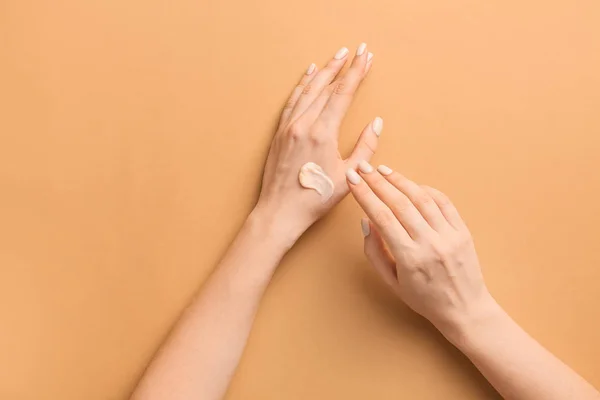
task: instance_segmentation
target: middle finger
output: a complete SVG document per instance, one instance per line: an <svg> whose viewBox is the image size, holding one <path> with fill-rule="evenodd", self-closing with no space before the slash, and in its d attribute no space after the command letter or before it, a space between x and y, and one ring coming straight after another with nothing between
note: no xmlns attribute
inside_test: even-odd
<svg viewBox="0 0 600 400"><path fill-rule="evenodd" d="M389 182L366 161L362 161L358 164L360 173L363 178L377 196L389 207L405 229L414 240L432 234L434 231L429 225L411 201L405 194L396 188Z"/></svg>
<svg viewBox="0 0 600 400"><path fill-rule="evenodd" d="M312 103L330 83L334 80L345 64L347 60L349 50L344 47L337 51L335 55L324 68L317 72L317 74L310 83L305 86L292 112L291 121L293 122L303 114L309 107Z"/></svg>

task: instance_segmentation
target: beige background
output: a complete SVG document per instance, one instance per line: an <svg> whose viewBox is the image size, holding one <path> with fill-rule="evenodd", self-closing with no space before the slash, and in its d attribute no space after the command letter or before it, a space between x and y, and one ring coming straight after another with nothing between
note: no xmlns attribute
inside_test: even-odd
<svg viewBox="0 0 600 400"><path fill-rule="evenodd" d="M310 62L324 63L341 46L355 47L364 40L375 54L373 70L360 91L342 132L342 153L350 149L361 128L377 114L386 119L376 162L385 162L418 181L439 187L452 196L474 233L489 286L502 305L536 338L595 384L600 387L600 352L598 307L600 303L600 253L597 246L600 221L600 3L596 0L533 1L417 0L323 1L111 0L103 1L0 0L0 399L125 399L174 320L219 258L256 199L261 170L278 113L290 90ZM472 366L435 331L390 296L363 260L359 222L361 211L347 198L330 216L310 230L285 259L263 301L243 360L228 399L473 399L498 397Z"/></svg>

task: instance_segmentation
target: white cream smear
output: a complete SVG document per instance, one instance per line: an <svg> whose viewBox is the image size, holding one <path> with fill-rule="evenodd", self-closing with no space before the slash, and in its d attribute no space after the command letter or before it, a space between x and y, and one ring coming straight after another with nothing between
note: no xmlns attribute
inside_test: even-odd
<svg viewBox="0 0 600 400"><path fill-rule="evenodd" d="M323 198L322 201L325 202L333 195L334 189L334 185L331 179L328 177L320 166L312 162L308 162L301 167L299 174L299 181L302 187L315 190Z"/></svg>

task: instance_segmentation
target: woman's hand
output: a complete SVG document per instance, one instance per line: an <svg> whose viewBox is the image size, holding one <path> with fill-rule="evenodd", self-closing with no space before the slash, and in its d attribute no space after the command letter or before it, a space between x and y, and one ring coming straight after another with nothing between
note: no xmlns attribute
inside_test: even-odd
<svg viewBox="0 0 600 400"><path fill-rule="evenodd" d="M484 283L478 259L470 233L459 214L448 198L438 190L425 186L420 186L384 165L375 170L366 162L362 161L358 164L360 175L352 168L346 172L352 194L370 219L361 221L365 237L364 248L366 256L385 281L400 298L415 311L428 319L445 335L452 335L463 326L483 316L486 312L496 310L495 304Z"/></svg>
<svg viewBox="0 0 600 400"><path fill-rule="evenodd" d="M572 399L600 400L600 393L580 376L546 350L515 323L492 298L485 285L471 235L459 214L448 198L438 190L417 184L385 166L379 166L376 172L367 162L361 161L358 165L360 174L351 168L346 173L351 192L371 220L362 220L365 254L371 263L394 292L412 309L431 321L445 337L467 356L502 396L507 399L547 400Z"/></svg>
<svg viewBox="0 0 600 400"><path fill-rule="evenodd" d="M324 68L319 71L312 63L292 93L283 111L278 128L272 143L265 168L260 196L253 214L276 225L275 231L291 244L311 225L328 211L348 193L348 188L345 182L344 171L349 168L354 168L359 160L369 160L374 153L382 127L382 120L378 117L366 127L360 136L352 153L349 158L343 160L338 151L338 139L340 126L356 91L372 65L372 54L366 50L366 44L360 44L347 72L339 76L341 70L346 63L349 51L345 48L340 49ZM299 183L299 173L302 166L308 162L313 162L320 166L335 185L333 195L326 201L314 190L303 188Z"/></svg>

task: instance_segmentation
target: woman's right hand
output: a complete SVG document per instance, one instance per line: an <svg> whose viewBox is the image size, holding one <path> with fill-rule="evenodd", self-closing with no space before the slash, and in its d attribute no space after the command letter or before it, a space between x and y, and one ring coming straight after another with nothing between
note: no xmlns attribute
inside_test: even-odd
<svg viewBox="0 0 600 400"><path fill-rule="evenodd" d="M485 286L478 259L470 233L456 209L445 195L434 188L418 185L400 174L383 165L375 169L365 161L361 161L358 166L359 174L353 169L347 170L347 178L351 192L369 218L362 221L365 254L370 262L389 286L409 307L429 320L451 341L471 324L499 309Z"/></svg>

